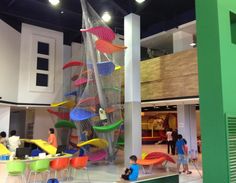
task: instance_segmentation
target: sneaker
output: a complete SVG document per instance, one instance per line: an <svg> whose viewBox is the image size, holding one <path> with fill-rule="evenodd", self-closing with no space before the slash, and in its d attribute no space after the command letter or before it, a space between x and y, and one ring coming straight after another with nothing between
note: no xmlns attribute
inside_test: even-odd
<svg viewBox="0 0 236 183"><path fill-rule="evenodd" d="M188 171L187 174L192 174L192 172L190 171Z"/></svg>

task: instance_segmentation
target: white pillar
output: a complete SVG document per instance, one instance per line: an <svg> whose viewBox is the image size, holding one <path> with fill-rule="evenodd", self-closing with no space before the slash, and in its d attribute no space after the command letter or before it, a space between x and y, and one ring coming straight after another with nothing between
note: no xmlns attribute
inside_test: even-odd
<svg viewBox="0 0 236 183"><path fill-rule="evenodd" d="M125 46L129 47L125 50L125 164L127 165L129 161L129 155L135 155L141 158L141 141L142 143L141 136L141 105L140 82L140 17L134 14L130 14L125 17L125 23L124 27L125 39Z"/></svg>
<svg viewBox="0 0 236 183"><path fill-rule="evenodd" d="M4 131L8 134L7 135L9 134L10 120L10 107L8 106L0 106L0 132L3 131Z"/></svg>
<svg viewBox="0 0 236 183"><path fill-rule="evenodd" d="M177 31L179 32L174 32L173 35L173 51L174 53L186 50L194 48L189 44L193 43L193 35L182 31Z"/></svg>
<svg viewBox="0 0 236 183"><path fill-rule="evenodd" d="M197 129L196 118L196 114L195 105L178 105L177 107L178 125L178 133L184 136L182 137L185 138L187 140L187 144L189 148L189 153L191 153L191 157L194 158L196 158L197 154Z"/></svg>

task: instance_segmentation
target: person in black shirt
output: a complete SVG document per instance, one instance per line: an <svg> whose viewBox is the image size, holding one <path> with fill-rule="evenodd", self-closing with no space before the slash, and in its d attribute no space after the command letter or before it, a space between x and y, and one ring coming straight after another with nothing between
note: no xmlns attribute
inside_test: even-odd
<svg viewBox="0 0 236 183"><path fill-rule="evenodd" d="M178 130L177 129L173 131L172 134L172 148L171 146L172 151L172 155L175 155L176 143L178 139Z"/></svg>

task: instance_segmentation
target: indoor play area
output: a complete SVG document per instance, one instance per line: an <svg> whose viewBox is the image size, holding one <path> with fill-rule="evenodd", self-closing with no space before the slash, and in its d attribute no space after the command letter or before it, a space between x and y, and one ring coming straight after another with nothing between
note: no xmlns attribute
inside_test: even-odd
<svg viewBox="0 0 236 183"><path fill-rule="evenodd" d="M234 59L236 14L233 2L220 0L207 2L203 0L160 1L148 0L22 0L0 0L0 179L0 183L58 183L106 183L135 182L158 183L205 183L211 182L230 183L235 181L235 129L234 84L235 82L232 57ZM216 162L222 165L217 169Z"/></svg>

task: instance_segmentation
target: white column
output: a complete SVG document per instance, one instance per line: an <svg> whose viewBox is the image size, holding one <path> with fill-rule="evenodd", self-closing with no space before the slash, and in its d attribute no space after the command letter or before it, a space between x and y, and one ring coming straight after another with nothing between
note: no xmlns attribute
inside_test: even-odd
<svg viewBox="0 0 236 183"><path fill-rule="evenodd" d="M196 118L196 114L195 105L178 105L177 107L178 125L178 133L184 136L182 137L185 138L187 140L187 144L189 148L189 153L191 153L191 157L194 158L197 156L197 129Z"/></svg>
<svg viewBox="0 0 236 183"><path fill-rule="evenodd" d="M0 106L0 132L3 131L4 131L7 133L7 137L9 133L10 121L10 107L8 106Z"/></svg>
<svg viewBox="0 0 236 183"><path fill-rule="evenodd" d="M134 14L130 14L125 17L125 46L129 47L125 50L125 164L127 165L129 161L129 155L135 155L141 158L141 105L140 82L140 17Z"/></svg>
<svg viewBox="0 0 236 183"><path fill-rule="evenodd" d="M182 31L178 31L178 32L173 33L173 51L174 53L190 49L194 48L189 44L193 43L193 35Z"/></svg>

